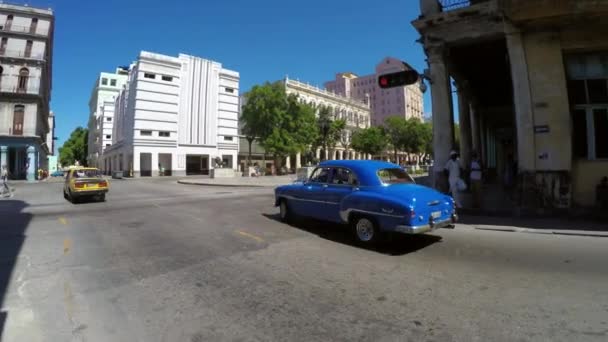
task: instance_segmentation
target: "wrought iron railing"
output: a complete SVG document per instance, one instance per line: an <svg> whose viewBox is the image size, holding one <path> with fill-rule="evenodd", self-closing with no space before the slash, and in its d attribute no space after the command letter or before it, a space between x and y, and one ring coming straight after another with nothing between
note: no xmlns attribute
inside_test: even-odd
<svg viewBox="0 0 608 342"><path fill-rule="evenodd" d="M438 0L439 3L443 12L463 8L480 3L487 2L490 0Z"/></svg>
<svg viewBox="0 0 608 342"><path fill-rule="evenodd" d="M26 51L20 50L13 50L1 49L0 47L0 56L9 57L22 58L26 58L38 60L44 60L44 54L38 53L34 53Z"/></svg>
<svg viewBox="0 0 608 342"><path fill-rule="evenodd" d="M26 26L4 23L0 23L0 31L20 33L35 35L41 35L45 36L48 34L48 30L43 28L36 25Z"/></svg>

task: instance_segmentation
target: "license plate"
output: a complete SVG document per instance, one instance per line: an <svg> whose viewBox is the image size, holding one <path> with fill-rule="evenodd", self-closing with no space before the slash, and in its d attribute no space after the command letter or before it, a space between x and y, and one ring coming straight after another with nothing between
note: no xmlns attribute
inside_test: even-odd
<svg viewBox="0 0 608 342"><path fill-rule="evenodd" d="M99 186L96 184L87 184L86 187L89 188L96 188Z"/></svg>
<svg viewBox="0 0 608 342"><path fill-rule="evenodd" d="M441 215L441 211L434 211L436 212L432 212L431 217L434 218L439 218Z"/></svg>

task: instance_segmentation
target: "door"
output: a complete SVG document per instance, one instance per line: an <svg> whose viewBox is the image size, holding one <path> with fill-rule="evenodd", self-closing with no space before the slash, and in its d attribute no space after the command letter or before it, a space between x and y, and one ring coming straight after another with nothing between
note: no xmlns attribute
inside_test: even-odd
<svg viewBox="0 0 608 342"><path fill-rule="evenodd" d="M294 200L295 210L299 215L320 219L326 219L327 206L326 199L323 197L325 188L327 188L331 169L328 167L319 167L314 170L310 178L302 188L302 190L294 194Z"/></svg>
<svg viewBox="0 0 608 342"><path fill-rule="evenodd" d="M20 105L16 105L14 110L13 123L13 135L23 135L24 113L24 106Z"/></svg>
<svg viewBox="0 0 608 342"><path fill-rule="evenodd" d="M590 159L608 159L608 107L600 106L602 107L594 107L589 109L587 124L588 126L588 144L590 152Z"/></svg>
<svg viewBox="0 0 608 342"><path fill-rule="evenodd" d="M324 197L327 202L327 210L324 214L327 220L335 222L342 222L340 215L341 204L344 198L353 192L358 190L358 181L356 175L349 169L340 167L332 169L332 176L328 186L324 191Z"/></svg>

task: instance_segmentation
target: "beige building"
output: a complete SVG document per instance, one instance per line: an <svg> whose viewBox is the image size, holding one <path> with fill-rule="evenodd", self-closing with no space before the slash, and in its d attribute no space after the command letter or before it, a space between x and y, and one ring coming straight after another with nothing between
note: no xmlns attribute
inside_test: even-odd
<svg viewBox="0 0 608 342"><path fill-rule="evenodd" d="M595 187L608 172L608 39L608 2L591 0L420 0L421 16L412 23L422 36L422 42L428 58L434 129L435 185L442 186L440 173L453 146L452 112L450 78L455 80L458 91L462 159L468 164L473 149L479 151L489 171L488 181L499 183L507 177L510 155L516 163L519 206L524 207L553 207L592 206L595 200Z"/></svg>

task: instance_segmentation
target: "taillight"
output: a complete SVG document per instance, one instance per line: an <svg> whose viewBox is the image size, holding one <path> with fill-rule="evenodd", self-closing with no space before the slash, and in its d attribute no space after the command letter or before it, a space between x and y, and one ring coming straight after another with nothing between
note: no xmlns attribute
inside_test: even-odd
<svg viewBox="0 0 608 342"><path fill-rule="evenodd" d="M108 184L107 181L102 181L97 184L101 187L107 187Z"/></svg>
<svg viewBox="0 0 608 342"><path fill-rule="evenodd" d="M84 188L85 187L84 183L83 183L78 182L74 184L75 188L80 189Z"/></svg>

